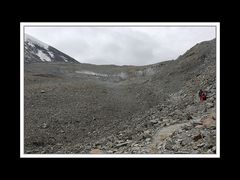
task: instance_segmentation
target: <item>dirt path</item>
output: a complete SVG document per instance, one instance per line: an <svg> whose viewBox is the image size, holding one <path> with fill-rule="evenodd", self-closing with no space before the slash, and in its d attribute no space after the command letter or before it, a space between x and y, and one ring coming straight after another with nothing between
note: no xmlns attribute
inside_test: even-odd
<svg viewBox="0 0 240 180"><path fill-rule="evenodd" d="M180 123L182 124L177 124L171 125L167 127L160 128L153 137L152 143L149 145L150 151L150 153L158 153L158 149L157 148L160 144L164 142L164 140L168 137L175 131L186 124L187 123Z"/></svg>

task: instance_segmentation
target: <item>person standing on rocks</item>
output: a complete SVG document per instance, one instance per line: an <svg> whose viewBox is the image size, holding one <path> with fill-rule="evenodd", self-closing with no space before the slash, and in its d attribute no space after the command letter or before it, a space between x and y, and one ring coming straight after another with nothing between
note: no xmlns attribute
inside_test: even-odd
<svg viewBox="0 0 240 180"><path fill-rule="evenodd" d="M203 91L202 88L199 92L199 97L201 102L203 102L205 99L206 101L207 95L206 91Z"/></svg>

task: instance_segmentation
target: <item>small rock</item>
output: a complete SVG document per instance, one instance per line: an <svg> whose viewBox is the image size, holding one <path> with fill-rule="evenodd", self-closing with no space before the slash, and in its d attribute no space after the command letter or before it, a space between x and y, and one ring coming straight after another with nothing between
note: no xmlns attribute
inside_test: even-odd
<svg viewBox="0 0 240 180"><path fill-rule="evenodd" d="M167 141L165 145L165 149L169 150L173 150L173 146L175 145L175 142L171 141Z"/></svg>
<svg viewBox="0 0 240 180"><path fill-rule="evenodd" d="M45 91L43 90L39 91L42 93L45 93Z"/></svg>
<svg viewBox="0 0 240 180"><path fill-rule="evenodd" d="M147 138L145 141L149 142L151 139L152 138Z"/></svg>
<svg viewBox="0 0 240 180"><path fill-rule="evenodd" d="M116 145L116 147L120 147L128 145L131 141L125 141L127 142L120 143Z"/></svg>
<svg viewBox="0 0 240 180"><path fill-rule="evenodd" d="M101 145L101 142L98 141L96 142L92 145L97 146Z"/></svg>
<svg viewBox="0 0 240 180"><path fill-rule="evenodd" d="M204 148L209 149L210 149L214 146L211 144L206 144L205 143Z"/></svg>
<svg viewBox="0 0 240 180"><path fill-rule="evenodd" d="M195 126L198 125L202 125L201 119L195 119L190 122Z"/></svg>
<svg viewBox="0 0 240 180"><path fill-rule="evenodd" d="M198 125L194 127L200 129L204 127L203 125Z"/></svg>
<svg viewBox="0 0 240 180"><path fill-rule="evenodd" d="M215 146L211 149L212 151L212 152L216 153L216 146Z"/></svg>
<svg viewBox="0 0 240 180"><path fill-rule="evenodd" d="M171 119L167 119L163 118L162 121L163 122L169 122L170 120Z"/></svg>
<svg viewBox="0 0 240 180"><path fill-rule="evenodd" d="M162 127L168 126L165 124L167 123L162 123L161 126Z"/></svg>
<svg viewBox="0 0 240 180"><path fill-rule="evenodd" d="M184 140L180 142L180 145L184 146L188 144L186 140Z"/></svg>
<svg viewBox="0 0 240 180"><path fill-rule="evenodd" d="M145 132L144 130L144 134L150 134L151 131L150 130L146 130Z"/></svg>
<svg viewBox="0 0 240 180"><path fill-rule="evenodd" d="M187 120L190 120L194 118L189 114L186 115Z"/></svg>
<svg viewBox="0 0 240 180"><path fill-rule="evenodd" d="M207 152L208 154L212 154L213 153L211 149L210 148Z"/></svg>
<svg viewBox="0 0 240 180"><path fill-rule="evenodd" d="M153 124L157 124L159 122L156 120L150 120L150 123Z"/></svg>
<svg viewBox="0 0 240 180"><path fill-rule="evenodd" d="M213 114L212 117L213 120L216 120L216 115Z"/></svg>
<svg viewBox="0 0 240 180"><path fill-rule="evenodd" d="M159 150L163 147L163 144L161 142L157 147L158 151Z"/></svg>
<svg viewBox="0 0 240 180"><path fill-rule="evenodd" d="M202 144L198 144L197 147L200 148L204 146L206 144L204 143L200 143Z"/></svg>
<svg viewBox="0 0 240 180"><path fill-rule="evenodd" d="M175 114L182 114L182 113L178 108L176 111L175 109Z"/></svg>
<svg viewBox="0 0 240 180"><path fill-rule="evenodd" d="M200 132L199 134L195 135L193 138L194 141L198 141L198 140L203 138L203 136Z"/></svg>
<svg viewBox="0 0 240 180"><path fill-rule="evenodd" d="M88 153L93 154L103 154L103 151L99 149L93 149Z"/></svg>
<svg viewBox="0 0 240 180"><path fill-rule="evenodd" d="M199 148L197 146L193 146L193 149L196 150Z"/></svg>
<svg viewBox="0 0 240 180"><path fill-rule="evenodd" d="M44 129L48 127L49 126L45 123L42 124L44 125L40 126Z"/></svg>
<svg viewBox="0 0 240 180"><path fill-rule="evenodd" d="M181 143L183 140L184 139L178 139L177 142Z"/></svg>

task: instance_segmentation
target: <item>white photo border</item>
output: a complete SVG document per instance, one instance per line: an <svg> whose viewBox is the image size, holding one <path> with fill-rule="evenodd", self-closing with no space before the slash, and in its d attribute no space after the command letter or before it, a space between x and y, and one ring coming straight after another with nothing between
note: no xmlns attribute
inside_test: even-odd
<svg viewBox="0 0 240 180"><path fill-rule="evenodd" d="M155 22L157 23L144 22L140 23L136 22L119 22L121 23L115 22L73 22L75 23L69 22L21 22L20 25L20 158L220 158L220 22ZM80 27L139 27L200 27L215 27L216 47L216 84L217 88L216 97L216 150L216 154L24 154L24 37L25 27L64 27L71 27L75 26Z"/></svg>

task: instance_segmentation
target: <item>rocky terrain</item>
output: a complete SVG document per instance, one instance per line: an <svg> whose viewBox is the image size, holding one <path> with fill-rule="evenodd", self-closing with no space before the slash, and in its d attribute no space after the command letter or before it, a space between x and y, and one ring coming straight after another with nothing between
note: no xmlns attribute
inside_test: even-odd
<svg viewBox="0 0 240 180"><path fill-rule="evenodd" d="M146 66L131 66L97 65L77 63L69 63L57 61L45 62L40 62L26 60L24 70L24 141L25 153L39 153L70 154L75 153L138 154L171 154L175 153L182 154L211 154L216 153L216 39L199 43L177 59ZM200 89L207 90L207 101L199 102L198 93Z"/></svg>

